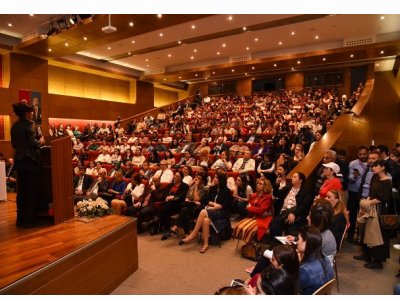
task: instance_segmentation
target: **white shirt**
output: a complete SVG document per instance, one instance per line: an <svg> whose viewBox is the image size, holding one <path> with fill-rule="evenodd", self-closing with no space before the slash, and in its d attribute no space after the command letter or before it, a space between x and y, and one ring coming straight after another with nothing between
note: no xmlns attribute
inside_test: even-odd
<svg viewBox="0 0 400 300"><path fill-rule="evenodd" d="M155 173L153 177L160 177L160 183L172 183L174 174L173 173L170 169L166 169L165 171L159 170Z"/></svg>
<svg viewBox="0 0 400 300"><path fill-rule="evenodd" d="M255 163L254 159L248 159L244 166L244 169L240 170L241 167L244 162L244 158L239 158L235 163L233 167L232 166L232 171L237 172L242 172L255 171Z"/></svg>
<svg viewBox="0 0 400 300"><path fill-rule="evenodd" d="M99 162L111 164L111 158L109 154L100 154L96 160L94 161Z"/></svg>

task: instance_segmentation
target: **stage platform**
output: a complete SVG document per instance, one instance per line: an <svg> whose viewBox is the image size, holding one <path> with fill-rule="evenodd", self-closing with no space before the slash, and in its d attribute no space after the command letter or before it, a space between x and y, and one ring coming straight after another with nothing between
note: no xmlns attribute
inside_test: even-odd
<svg viewBox="0 0 400 300"><path fill-rule="evenodd" d="M34 228L22 229L15 227L16 217L16 211L15 194L8 194L8 202L0 201L0 294L63 294L67 295L78 294L108 294L138 268L138 258L136 220L127 217L111 215L86 223L75 219L56 225Z"/></svg>

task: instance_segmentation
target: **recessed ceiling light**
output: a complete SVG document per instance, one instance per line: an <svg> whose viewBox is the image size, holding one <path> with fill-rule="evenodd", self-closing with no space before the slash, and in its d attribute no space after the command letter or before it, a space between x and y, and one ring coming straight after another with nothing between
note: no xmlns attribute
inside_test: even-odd
<svg viewBox="0 0 400 300"><path fill-rule="evenodd" d="M162 14L157 14L158 19L159 18L162 18Z"/></svg>
<svg viewBox="0 0 400 300"><path fill-rule="evenodd" d="M183 77L180 76L177 78L181 79Z"/></svg>
<svg viewBox="0 0 400 300"><path fill-rule="evenodd" d="M350 57L353 58L354 56L354 54L351 54Z"/></svg>
<svg viewBox="0 0 400 300"><path fill-rule="evenodd" d="M298 59L297 64L301 64L301 61L299 60Z"/></svg>
<svg viewBox="0 0 400 300"><path fill-rule="evenodd" d="M224 47L225 49L226 45L225 42L224 44L223 42L222 47Z"/></svg>
<svg viewBox="0 0 400 300"><path fill-rule="evenodd" d="M168 54L169 59L172 55L170 54Z"/></svg>
<svg viewBox="0 0 400 300"><path fill-rule="evenodd" d="M245 26L241 29L244 31L248 30L247 29Z"/></svg>
<svg viewBox="0 0 400 300"><path fill-rule="evenodd" d="M382 50L381 49L380 54L384 54L384 50Z"/></svg>
<svg viewBox="0 0 400 300"><path fill-rule="evenodd" d="M11 27L13 26L12 23L8 23L8 26Z"/></svg>
<svg viewBox="0 0 400 300"><path fill-rule="evenodd" d="M109 50L113 49L109 46L106 48Z"/></svg>
<svg viewBox="0 0 400 300"><path fill-rule="evenodd" d="M280 41L279 40L278 45L282 45L282 42Z"/></svg>
<svg viewBox="0 0 400 300"><path fill-rule="evenodd" d="M215 53L218 55L220 55L220 52Z"/></svg>
<svg viewBox="0 0 400 300"><path fill-rule="evenodd" d="M165 81L166 81L166 78L162 79Z"/></svg>
<svg viewBox="0 0 400 300"><path fill-rule="evenodd" d="M316 34L315 39L319 39L319 36L317 35Z"/></svg>
<svg viewBox="0 0 400 300"><path fill-rule="evenodd" d="M323 61L327 61L326 60L325 56L324 58L322 58Z"/></svg>
<svg viewBox="0 0 400 300"><path fill-rule="evenodd" d="M247 47L246 46L246 50L249 50L251 48Z"/></svg>
<svg viewBox="0 0 400 300"><path fill-rule="evenodd" d="M276 64L272 65L275 67L278 65Z"/></svg>
<svg viewBox="0 0 400 300"><path fill-rule="evenodd" d="M149 65L147 63L146 67L149 68Z"/></svg>
<svg viewBox="0 0 400 300"><path fill-rule="evenodd" d="M197 77L198 75L196 72L195 76Z"/></svg>
<svg viewBox="0 0 400 300"><path fill-rule="evenodd" d="M129 24L130 27L133 27L134 25L133 21L132 23L131 21Z"/></svg>
<svg viewBox="0 0 400 300"><path fill-rule="evenodd" d="M183 42L179 41L178 40L178 44L181 44Z"/></svg>
<svg viewBox="0 0 400 300"><path fill-rule="evenodd" d="M294 71L295 70L292 66L291 70Z"/></svg>
<svg viewBox="0 0 400 300"><path fill-rule="evenodd" d="M48 52L52 52L52 49L50 48L49 47Z"/></svg>
<svg viewBox="0 0 400 300"><path fill-rule="evenodd" d="M248 73L243 74L246 76L248 76Z"/></svg>
<svg viewBox="0 0 400 300"><path fill-rule="evenodd" d="M209 78L206 77L203 79L207 80Z"/></svg>
<svg viewBox="0 0 400 300"><path fill-rule="evenodd" d="M194 29L197 27L194 25L192 25L191 28Z"/></svg>
<svg viewBox="0 0 400 300"><path fill-rule="evenodd" d="M234 20L233 19L233 16L229 16L228 19L230 21Z"/></svg>
<svg viewBox="0 0 400 300"><path fill-rule="evenodd" d="M150 61L146 58L145 61L146 62Z"/></svg>
<svg viewBox="0 0 400 300"><path fill-rule="evenodd" d="M197 51L197 49L195 49L192 51L196 53Z"/></svg>
<svg viewBox="0 0 400 300"><path fill-rule="evenodd" d="M213 71L212 74L215 75L215 71Z"/></svg>
<svg viewBox="0 0 400 300"><path fill-rule="evenodd" d="M163 37L163 33L159 33L159 36L162 37Z"/></svg>
<svg viewBox="0 0 400 300"><path fill-rule="evenodd" d="M235 72L234 68L233 70L232 68L231 72Z"/></svg>
<svg viewBox="0 0 400 300"><path fill-rule="evenodd" d="M256 67L252 66L252 70L256 69L254 68Z"/></svg>
<svg viewBox="0 0 400 300"><path fill-rule="evenodd" d="M380 19L380 20L384 20L385 18L385 16L381 16Z"/></svg>
<svg viewBox="0 0 400 300"><path fill-rule="evenodd" d="M190 59L193 60L194 58L194 56L191 56Z"/></svg>
<svg viewBox="0 0 400 300"><path fill-rule="evenodd" d="M379 63L377 63L376 66L379 67Z"/></svg>
<svg viewBox="0 0 400 300"><path fill-rule="evenodd" d="M254 41L257 42L258 42L258 38L255 38Z"/></svg>
<svg viewBox="0 0 400 300"><path fill-rule="evenodd" d="M85 36L84 35L83 40L87 41L87 37Z"/></svg>
<svg viewBox="0 0 400 300"><path fill-rule="evenodd" d="M35 15L33 14L28 14L32 17Z"/></svg>
<svg viewBox="0 0 400 300"><path fill-rule="evenodd" d="M292 36L296 34L295 33L293 30L291 33Z"/></svg>
<svg viewBox="0 0 400 300"><path fill-rule="evenodd" d="M65 46L68 47L70 45L67 43L65 43Z"/></svg>
<svg viewBox="0 0 400 300"><path fill-rule="evenodd" d="M135 40L132 40L131 43L134 44L135 44Z"/></svg>

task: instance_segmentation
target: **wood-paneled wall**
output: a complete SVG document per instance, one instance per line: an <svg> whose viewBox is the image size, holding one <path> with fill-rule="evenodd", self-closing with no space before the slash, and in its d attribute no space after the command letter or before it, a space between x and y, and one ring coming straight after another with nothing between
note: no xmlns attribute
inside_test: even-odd
<svg viewBox="0 0 400 300"><path fill-rule="evenodd" d="M127 80L123 80L115 79L93 74L68 69L49 65L48 70L48 75L49 81L48 88L48 92L52 94L57 94L61 95L110 101L128 103L134 103L134 99L130 99L130 82Z"/></svg>
<svg viewBox="0 0 400 300"><path fill-rule="evenodd" d="M236 92L238 95L242 95L247 96L252 94L252 82L251 78L245 78L237 80L236 85Z"/></svg>
<svg viewBox="0 0 400 300"><path fill-rule="evenodd" d="M178 93L176 92L171 91L158 88L154 88L154 106L157 107L168 105L174 102L179 100L178 95Z"/></svg>
<svg viewBox="0 0 400 300"><path fill-rule="evenodd" d="M288 90L292 90L299 91L303 89L304 85L304 74L300 72L294 72L296 73L291 73L286 75L285 78L285 89Z"/></svg>

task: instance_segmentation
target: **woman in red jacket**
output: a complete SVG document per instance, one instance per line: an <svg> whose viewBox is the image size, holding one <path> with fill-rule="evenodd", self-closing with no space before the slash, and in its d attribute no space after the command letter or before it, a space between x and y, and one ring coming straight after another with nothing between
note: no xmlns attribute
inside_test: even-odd
<svg viewBox="0 0 400 300"><path fill-rule="evenodd" d="M257 234L257 240L261 240L267 232L269 225L272 220L273 216L272 193L272 186L269 180L265 178L259 178L257 181L256 192L252 195L246 208L249 213L250 217L243 220L236 225L233 236L239 239L241 239L248 243L253 237L256 232Z"/></svg>

